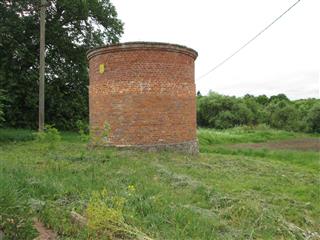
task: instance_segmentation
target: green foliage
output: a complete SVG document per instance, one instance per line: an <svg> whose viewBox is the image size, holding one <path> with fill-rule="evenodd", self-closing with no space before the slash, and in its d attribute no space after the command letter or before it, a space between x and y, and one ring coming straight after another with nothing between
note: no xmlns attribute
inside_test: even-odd
<svg viewBox="0 0 320 240"><path fill-rule="evenodd" d="M269 100L269 98L265 95L261 95L257 97L256 98L256 102L259 104L264 106L268 104Z"/></svg>
<svg viewBox="0 0 320 240"><path fill-rule="evenodd" d="M32 219L31 217L33 214L25 198L23 198L23 191L17 183L15 183L14 176L8 176L4 177L3 174L0 174L0 230L4 233L5 239L23 239L28 240L34 239L37 235L35 230L32 225Z"/></svg>
<svg viewBox="0 0 320 240"><path fill-rule="evenodd" d="M311 131L316 132L316 127L310 123L318 124L310 118L315 118L317 117L310 117L311 109L315 104L320 104L320 100L314 99L291 101L283 94L276 95L269 98L264 95L256 97L248 94L243 97L236 97L224 96L216 93L210 92L208 96L197 97L197 122L200 127L206 127L220 129L225 129L243 125L254 126L260 124L266 124L272 126L270 127L291 131L300 131L304 132Z"/></svg>
<svg viewBox="0 0 320 240"><path fill-rule="evenodd" d="M256 143L268 141L278 139L289 139L303 136L303 134L284 131L282 130L276 130L272 129L266 125L261 124L253 127L247 126L237 127L228 129L220 130L216 130L200 128L198 131L198 139L201 146L217 144L243 143L247 142Z"/></svg>
<svg viewBox="0 0 320 240"><path fill-rule="evenodd" d="M318 104L314 104L314 105L310 110L308 113L307 117L308 129L310 132L319 133L320 133L320 103L316 103Z"/></svg>
<svg viewBox="0 0 320 240"><path fill-rule="evenodd" d="M76 121L80 119L88 120L88 73L86 52L89 48L108 43L117 43L123 31L123 23L118 19L116 9L109 0L72 1L68 0L51 0L47 8L46 29L46 92L45 97L46 107L45 118L47 123L54 124L59 129L76 129ZM38 97L39 36L39 7L40 1L25 0L17 1L0 1L0 86L7 94L6 104L3 110L7 126L36 129L37 125Z"/></svg>
<svg viewBox="0 0 320 240"><path fill-rule="evenodd" d="M93 192L86 209L86 214L88 222L88 227L90 231L98 236L105 234L109 234L111 235L116 234L125 230L124 224L123 210L125 199L121 197L113 196L109 194L105 188L100 192Z"/></svg>
<svg viewBox="0 0 320 240"><path fill-rule="evenodd" d="M286 101L290 101L288 98L285 94L279 94L277 95L271 96L269 100L269 102L273 102Z"/></svg>
<svg viewBox="0 0 320 240"><path fill-rule="evenodd" d="M44 131L39 132L35 133L36 139L37 141L42 142L47 142L51 143L58 142L61 140L61 136L58 130L51 125L45 125Z"/></svg>
<svg viewBox="0 0 320 240"><path fill-rule="evenodd" d="M111 128L108 122L106 121L105 120L103 129L102 133L102 137L104 138L108 138L108 137L110 133Z"/></svg>
<svg viewBox="0 0 320 240"><path fill-rule="evenodd" d="M223 96L216 93L210 93L208 97L204 96L198 99L198 103L197 114L198 125L203 126L221 128L227 128L233 125L235 119L233 114L231 111L235 104L235 98L231 97Z"/></svg>
<svg viewBox="0 0 320 240"><path fill-rule="evenodd" d="M276 102L276 101L271 102L268 107L270 114L269 122L270 126L274 127L275 128L289 130L295 131L299 131L298 121L299 119L299 114L298 109L294 107L294 105L289 103L286 101L281 100L281 101Z"/></svg>
<svg viewBox="0 0 320 240"><path fill-rule="evenodd" d="M280 150L235 148L234 144L273 140L310 138L314 135L271 129L265 125L260 125L256 128L250 126L218 131L206 129L199 130L200 147L202 152L199 156L188 156L171 152L149 153L117 150L113 148L97 148L93 151L79 139L79 134L62 133L62 139L55 148L43 149L44 142L32 141L0 144L0 215L13 216L20 221L31 223L22 228L16 228L11 232L21 237L15 239L33 239L32 218L37 217L46 226L57 233L59 239L148 239L147 235L159 239L319 239L320 208L318 199L319 193L319 168L317 151ZM73 210L91 222L90 227L76 225L69 216ZM91 175L92 165L95 165L95 179ZM23 131L17 130L16 136ZM108 229L117 230L113 232Z"/></svg>
<svg viewBox="0 0 320 240"><path fill-rule="evenodd" d="M14 142L18 142L29 141L36 139L35 138L34 132L32 130L24 129L8 129L0 128L0 143Z"/></svg>
<svg viewBox="0 0 320 240"><path fill-rule="evenodd" d="M90 138L89 132L89 128L88 123L84 122L80 120L79 119L76 123L76 125L78 129L78 133L80 134L80 138L83 142L87 142Z"/></svg>
<svg viewBox="0 0 320 240"><path fill-rule="evenodd" d="M91 145L94 146L104 145L108 145L109 141L109 139L108 139L111 128L108 122L106 121L105 121L102 129L98 127L93 127L90 131L90 135Z"/></svg>

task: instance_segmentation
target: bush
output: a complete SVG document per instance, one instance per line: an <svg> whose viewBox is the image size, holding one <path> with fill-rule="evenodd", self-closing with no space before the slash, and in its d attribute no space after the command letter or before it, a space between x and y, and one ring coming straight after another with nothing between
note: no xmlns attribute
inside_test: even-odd
<svg viewBox="0 0 320 240"><path fill-rule="evenodd" d="M275 128L289 130L293 130L298 131L299 129L299 123L298 125L299 119L299 114L297 109L292 105L284 101L280 101L280 102L275 103L275 105L271 111L272 111L270 117L270 125Z"/></svg>
<svg viewBox="0 0 320 240"><path fill-rule="evenodd" d="M213 92L210 92L208 96L197 96L197 126L221 129L225 129L243 125L254 126L261 124L266 124L272 127L290 131L319 132L319 109L320 101L317 99L308 99L291 101L283 94L274 95L269 98L264 95L258 96L256 97L248 94L243 97L233 97L221 95Z"/></svg>
<svg viewBox="0 0 320 240"><path fill-rule="evenodd" d="M110 231L117 231L119 227L124 221L123 213L122 213L124 205L124 198L112 196L104 189L103 191L99 192L93 192L92 196L88 204L86 211L86 215L88 219L88 225L89 229L91 229L95 231L99 231L108 229Z"/></svg>
<svg viewBox="0 0 320 240"><path fill-rule="evenodd" d="M89 136L90 130L89 132L89 127L88 123L84 122L85 121L78 120L76 123L78 130L79 135L80 133L80 137L81 141L86 142L90 139L90 134Z"/></svg>
<svg viewBox="0 0 320 240"><path fill-rule="evenodd" d="M320 133L320 104L318 103L311 108L307 116L307 120L306 120L308 125L307 126L307 130L310 132L316 133Z"/></svg>
<svg viewBox="0 0 320 240"><path fill-rule="evenodd" d="M111 130L111 128L108 122L106 121L105 121L102 129L98 127L94 127L91 129L90 130L90 142L91 146L99 146L108 145L109 143L109 134Z"/></svg>
<svg viewBox="0 0 320 240"><path fill-rule="evenodd" d="M93 192L86 209L87 225L89 231L90 239L93 238L101 239L101 236L108 236L108 239L136 239L151 240L149 237L139 230L137 228L133 227L125 222L123 211L126 200L125 198L119 196L115 196L110 193L105 189L101 190L103 191L97 192L98 191ZM129 193L133 193L136 189L130 185L128 189Z"/></svg>
<svg viewBox="0 0 320 240"><path fill-rule="evenodd" d="M235 118L235 117L231 112L227 110L228 111L222 111L214 118L210 120L211 125L218 129L223 129L230 128L234 126Z"/></svg>
<svg viewBox="0 0 320 240"><path fill-rule="evenodd" d="M52 143L59 142L61 140L61 136L59 131L51 125L46 125L44 131L35 133L36 139L38 141Z"/></svg>

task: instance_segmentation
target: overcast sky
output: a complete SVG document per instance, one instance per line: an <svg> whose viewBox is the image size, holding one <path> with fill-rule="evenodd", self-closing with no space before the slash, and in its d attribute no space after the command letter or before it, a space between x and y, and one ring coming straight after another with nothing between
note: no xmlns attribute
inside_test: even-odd
<svg viewBox="0 0 320 240"><path fill-rule="evenodd" d="M196 62L196 87L205 95L210 89L221 94L242 96L247 93L255 95L264 94L268 96L284 92L289 98L294 99L313 97L319 98L320 46L320 0L303 0L262 35L221 67L200 80L197 79L231 54L271 22L293 4L297 0L166 0L111 0L117 9L120 18L124 23L124 34L120 42L137 41L151 41L175 43L185 45L198 51L199 56Z"/></svg>

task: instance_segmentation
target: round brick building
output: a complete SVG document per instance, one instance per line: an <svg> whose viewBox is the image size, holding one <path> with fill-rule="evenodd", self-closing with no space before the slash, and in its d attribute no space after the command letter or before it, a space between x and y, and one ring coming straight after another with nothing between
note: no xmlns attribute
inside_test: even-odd
<svg viewBox="0 0 320 240"><path fill-rule="evenodd" d="M136 147L144 149L173 149L191 153L198 153L198 148L196 134L196 99L194 73L194 62L197 57L197 52L192 49L179 45L163 43L143 42L131 42L96 48L88 51L90 87L89 85L90 128L98 130L97 135L106 122L110 127L110 132L105 141L112 146L123 147Z"/></svg>

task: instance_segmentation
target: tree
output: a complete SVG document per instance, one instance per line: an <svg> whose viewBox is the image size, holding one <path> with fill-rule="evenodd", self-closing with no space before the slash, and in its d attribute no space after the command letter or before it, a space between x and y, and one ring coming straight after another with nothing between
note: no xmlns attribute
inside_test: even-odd
<svg viewBox="0 0 320 240"><path fill-rule="evenodd" d="M307 121L306 119L308 126L308 131L315 133L320 133L320 103L316 103L310 110L307 116Z"/></svg>
<svg viewBox="0 0 320 240"><path fill-rule="evenodd" d="M285 101L289 102L290 101L286 95L284 94L280 94L272 96L271 96L269 100L269 102L274 102Z"/></svg>
<svg viewBox="0 0 320 240"><path fill-rule="evenodd" d="M247 124L252 125L256 125L262 122L263 117L264 119L263 112L263 107L257 102L257 98L253 97L254 98L244 98L243 101L246 106L246 107L251 111L247 113L249 114L247 115L251 115L246 117L248 119L246 123Z"/></svg>
<svg viewBox="0 0 320 240"><path fill-rule="evenodd" d="M254 123L254 119L255 117L251 109L248 108L246 104L241 101L238 101L234 106L232 109L233 115L234 115L234 119L233 126L240 125L251 125Z"/></svg>
<svg viewBox="0 0 320 240"><path fill-rule="evenodd" d="M52 0L50 5L47 9L46 32L46 109L45 117L48 123L54 124L61 129L72 129L78 119L86 120L88 116L88 74L86 52L89 48L100 45L118 42L123 30L123 24L117 17L115 7L107 0L96 0L88 1L85 9L81 0L76 1L62 0ZM37 124L38 96L39 37L39 1L29 0L12 1L0 0L0 89L4 89L7 93L7 99L8 103L4 109L6 124L15 127L27 127L36 128Z"/></svg>
<svg viewBox="0 0 320 240"><path fill-rule="evenodd" d="M197 122L199 126L222 129L234 127L241 125L251 125L266 124L272 127L292 131L299 131L320 132L320 99L309 99L290 101L283 93L272 97L272 101L269 102L267 97L263 95L256 97L248 94L243 97L233 97L221 95L217 93L210 92L208 96L202 96L201 98L197 97Z"/></svg>
<svg viewBox="0 0 320 240"><path fill-rule="evenodd" d="M197 111L197 119L198 125L207 127L218 128L225 128L232 127L235 123L235 117L232 112L236 103L236 98L234 97L225 96L212 92L210 92L208 96L204 97L198 98Z"/></svg>
<svg viewBox="0 0 320 240"><path fill-rule="evenodd" d="M297 109L291 104L284 100L281 101L276 103L272 106L273 108L271 112L270 119L270 125L273 127L281 129L290 130L295 130L295 131L299 130L299 114Z"/></svg>
<svg viewBox="0 0 320 240"><path fill-rule="evenodd" d="M256 102L260 104L261 105L266 106L268 104L269 100L269 98L265 95L258 95L260 96L256 97Z"/></svg>
<svg viewBox="0 0 320 240"><path fill-rule="evenodd" d="M231 128L235 126L235 117L233 113L231 111L227 110L228 111L223 111L218 113L218 114L215 118L210 121L212 126L213 125L216 127L214 128L222 129Z"/></svg>

